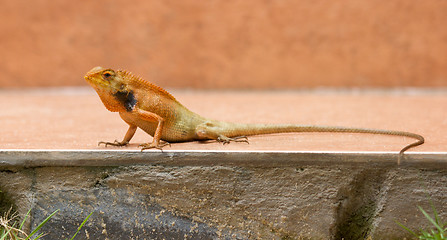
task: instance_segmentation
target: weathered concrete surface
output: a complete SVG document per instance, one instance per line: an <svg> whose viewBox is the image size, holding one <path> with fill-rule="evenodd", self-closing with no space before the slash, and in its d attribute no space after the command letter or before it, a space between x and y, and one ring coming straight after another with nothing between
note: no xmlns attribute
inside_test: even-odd
<svg viewBox="0 0 447 240"><path fill-rule="evenodd" d="M13 1L1 1L0 16L0 49L2 60L0 67L0 87L85 85L82 75L96 65L127 69L163 86L197 88L291 88L324 86L335 87L348 87L447 86L447 43L447 28L442 27L447 21L447 2L443 0L410 1L406 0L392 0L384 2L347 0L339 1L304 1L284 0L280 1L232 0L197 1L193 0L173 1L123 1L54 1L44 0L36 1L17 0Z"/></svg>
<svg viewBox="0 0 447 240"><path fill-rule="evenodd" d="M17 206L21 213L32 207L33 219L31 225L35 226L54 210L61 209L43 230L49 233L44 239L57 239L73 234L79 223L93 210L93 215L78 239L161 239L165 238L208 239L342 239L362 239L370 235L374 239L400 239L409 235L393 221L397 220L412 228L424 227L430 224L416 208L420 205L430 212L428 195L444 220L447 216L447 170L445 166L425 168L417 168L409 166L385 165L381 166L370 162L323 165L316 161L313 165L297 163L293 166L227 166L218 159L210 159L215 165L194 166L183 165L139 165L115 167L3 167L0 176L0 188Z"/></svg>

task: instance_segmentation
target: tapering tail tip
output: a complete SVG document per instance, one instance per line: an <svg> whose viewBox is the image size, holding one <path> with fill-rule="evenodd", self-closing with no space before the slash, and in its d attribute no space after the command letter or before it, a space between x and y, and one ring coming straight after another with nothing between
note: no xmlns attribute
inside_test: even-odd
<svg viewBox="0 0 447 240"><path fill-rule="evenodd" d="M418 140L418 141L408 145L401 149L398 156L398 165L400 165L404 156L404 152L411 148L421 145L425 143L425 140L423 136L416 134L412 134L411 138L412 137Z"/></svg>

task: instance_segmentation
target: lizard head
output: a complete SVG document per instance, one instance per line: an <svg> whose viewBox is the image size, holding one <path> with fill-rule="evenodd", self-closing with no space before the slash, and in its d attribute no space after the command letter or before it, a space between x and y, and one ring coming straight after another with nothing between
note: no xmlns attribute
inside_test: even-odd
<svg viewBox="0 0 447 240"><path fill-rule="evenodd" d="M126 85L122 76L113 70L104 68L99 66L90 70L84 77L87 82L96 90L98 89L108 91L115 93L119 91L126 91Z"/></svg>
<svg viewBox="0 0 447 240"><path fill-rule="evenodd" d="M95 89L103 103L109 111L116 112L131 111L136 103L134 96L132 91L128 89L125 77L120 71L116 71L98 66L90 70L84 77L87 82Z"/></svg>

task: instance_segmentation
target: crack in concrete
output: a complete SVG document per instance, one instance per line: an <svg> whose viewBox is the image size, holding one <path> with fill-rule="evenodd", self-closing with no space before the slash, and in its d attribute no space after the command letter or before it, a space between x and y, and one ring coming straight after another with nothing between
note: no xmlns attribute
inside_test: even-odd
<svg viewBox="0 0 447 240"><path fill-rule="evenodd" d="M333 239L343 239L347 240L366 239L374 228L374 224L376 216L383 208L385 195L388 188L384 188L384 184L387 180L388 171L381 169L366 169L357 173L349 185L341 188L338 193L338 205L336 209L336 218L334 226L332 227Z"/></svg>

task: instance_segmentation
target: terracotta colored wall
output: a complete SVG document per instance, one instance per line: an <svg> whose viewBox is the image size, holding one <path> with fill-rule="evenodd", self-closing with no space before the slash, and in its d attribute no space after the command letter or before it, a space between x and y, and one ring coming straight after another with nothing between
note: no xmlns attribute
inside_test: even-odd
<svg viewBox="0 0 447 240"><path fill-rule="evenodd" d="M387 87L404 86L447 86L447 0L416 0L366 1L352 0L324 1L320 0L306 1L285 0L271 1L247 0L223 0L197 1L193 0L149 1L104 1L2 0L0 10L0 87L85 85L82 75L96 65L125 68L165 87L218 88L291 88L325 86Z"/></svg>

